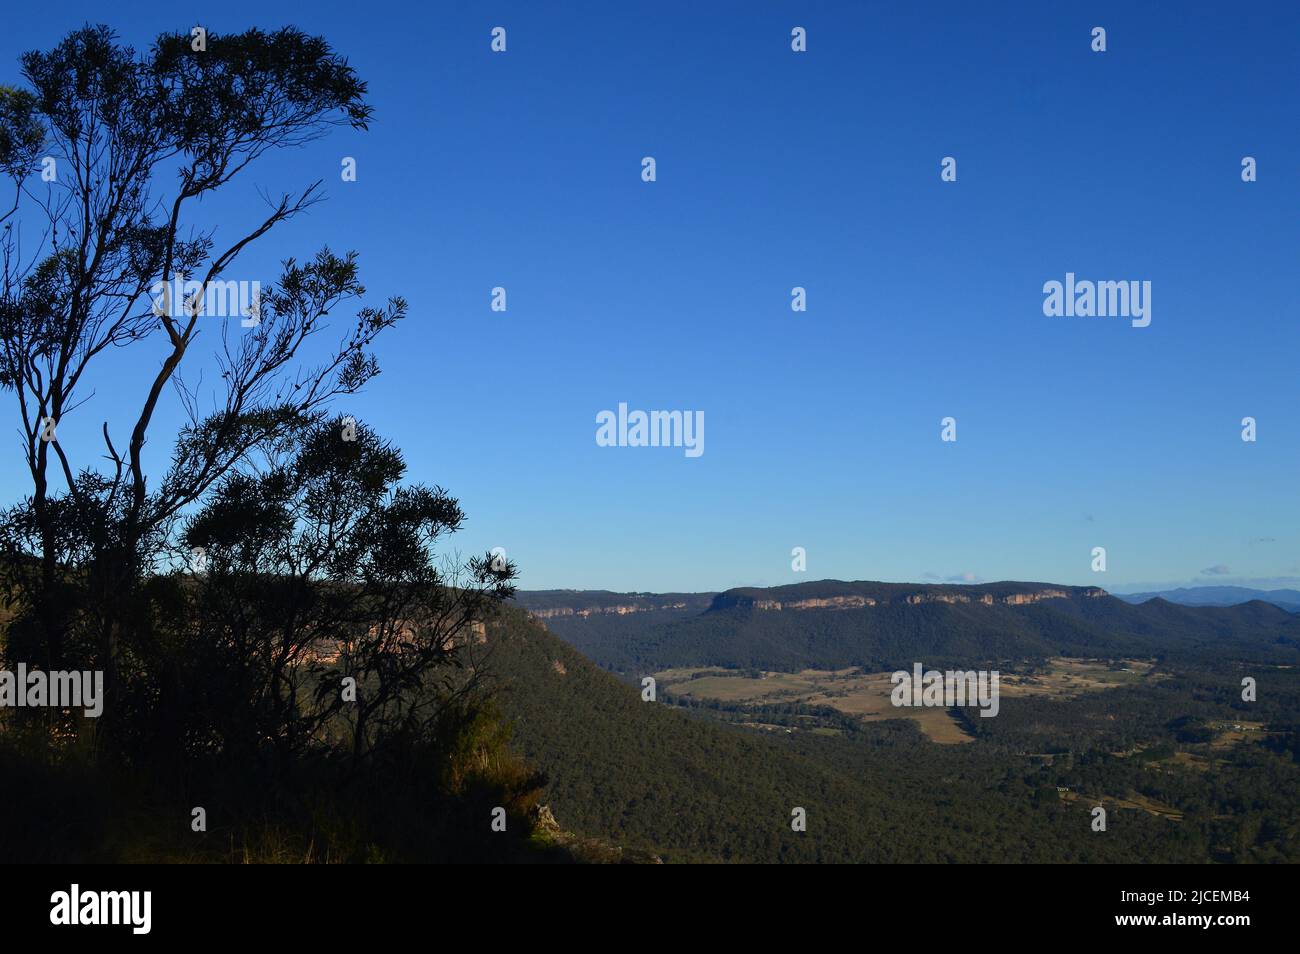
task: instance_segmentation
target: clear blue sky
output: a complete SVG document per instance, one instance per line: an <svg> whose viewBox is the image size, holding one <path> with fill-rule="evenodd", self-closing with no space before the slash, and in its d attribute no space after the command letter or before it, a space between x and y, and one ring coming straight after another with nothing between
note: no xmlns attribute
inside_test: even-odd
<svg viewBox="0 0 1300 954"><path fill-rule="evenodd" d="M253 168L204 209L229 237L263 212L258 187L277 193L324 177L330 201L270 234L230 277L272 280L281 257L310 255L321 243L358 250L371 296L406 295L412 314L378 349L384 371L362 397L338 408L367 420L406 451L411 478L448 487L469 513L455 546L467 553L501 545L520 564L525 588L708 589L824 578L1038 580L1128 588L1157 583L1269 581L1300 577L1297 280L1300 250L1300 7L1291 3L529 3L491 4L222 2L197 15L172 3L73 2L11 9L0 44L0 81L16 82L21 51L49 47L81 22L107 22L140 47L163 29L297 26L328 38L369 83L377 117L369 133L345 132ZM595 446L595 414L623 401L635 408L704 410L706 452ZM1153 322L1044 317L1042 284L1065 276L1152 281ZM81 464L99 456L98 425L140 398L164 350L156 340L100 372L95 400L59 429ZM4 500L26 486L16 447L0 460ZM151 453L163 460L172 407L158 419ZM357 157L359 181L339 182L341 157ZM1091 547L1108 548L1108 573L1090 572ZM808 53L790 52L791 27L808 29ZM940 182L941 157L958 158L958 182ZM792 286L808 288L808 312L790 312ZM490 53L491 27L507 28L508 52ZM808 573L790 572L791 547L807 548ZM1259 182L1240 181L1244 155L1258 158ZM507 287L509 311L490 311L490 289ZM941 443L939 420L957 418L958 442ZM1108 29L1108 52L1090 51L1092 27ZM641 182L640 159L655 156L659 181ZM1239 439L1245 415L1258 418L1258 442Z"/></svg>

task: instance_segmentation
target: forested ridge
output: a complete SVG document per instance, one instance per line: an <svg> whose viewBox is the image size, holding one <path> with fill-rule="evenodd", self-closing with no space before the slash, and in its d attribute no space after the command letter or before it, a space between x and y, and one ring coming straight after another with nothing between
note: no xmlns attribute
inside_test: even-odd
<svg viewBox="0 0 1300 954"><path fill-rule="evenodd" d="M600 665L619 672L639 673L684 666L747 667L791 671L806 667L834 669L849 666L888 669L910 666L912 662L976 664L1054 655L1154 655L1212 659L1222 655L1281 663L1300 663L1300 618L1271 604L1255 601L1231 607L1188 607L1157 599L1135 606L1108 594L1086 595L1086 589L1014 582L965 587L825 581L763 590L735 590L716 595L710 608L701 612L683 609L610 615L548 617L547 624ZM872 606L773 610L758 608L756 600L827 600L855 596L879 601ZM1068 595L1019 605L1000 601L1044 590ZM531 594L521 593L517 601L532 610ZM988 605L977 601L984 595L998 601ZM968 600L943 603L942 597Z"/></svg>
<svg viewBox="0 0 1300 954"><path fill-rule="evenodd" d="M514 743L527 758L546 769L550 780L544 797L565 828L655 850L666 860L914 862L1177 862L1298 860L1296 794L1300 787L1293 732L1225 753L1209 787L1194 774L1157 760L1197 748L1184 731L1187 725L1234 717L1230 676L1197 671L1170 677L1151 688L1119 689L1072 701L1004 699L998 719L974 719L980 736L972 745L942 746L929 741L907 720L863 724L826 712L824 721L840 734L760 732L727 723L756 717L740 708L702 706L692 710L643 700L639 687L602 671L536 621L510 609L490 626L488 666L500 681L500 704L514 723ZM1270 704L1255 715L1286 724L1300 699L1294 670L1269 670ZM1186 817L1177 822L1117 803L1132 792L1182 807ZM1101 799L1110 813L1108 832L1093 832L1089 825L1092 801L1070 802L1058 788ZM808 831L791 832L791 809L807 809Z"/></svg>

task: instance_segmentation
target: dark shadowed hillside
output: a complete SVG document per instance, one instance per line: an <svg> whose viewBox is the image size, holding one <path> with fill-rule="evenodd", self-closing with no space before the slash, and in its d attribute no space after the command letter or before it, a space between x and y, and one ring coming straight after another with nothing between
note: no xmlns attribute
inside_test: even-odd
<svg viewBox="0 0 1300 954"><path fill-rule="evenodd" d="M1300 612L1300 591L1289 589L1261 590L1238 586L1201 586L1158 591L1124 594L1115 594L1127 602L1139 604L1158 597L1176 604L1192 606L1231 606L1257 600L1271 603L1290 612Z"/></svg>
<svg viewBox="0 0 1300 954"><path fill-rule="evenodd" d="M991 754L983 746L936 746L905 722L880 723L833 738L804 733L761 734L642 699L638 689L599 669L525 613L508 609L488 627L487 666L500 683L502 705L515 724L515 745L551 776L545 797L564 829L656 852L666 860L801 861L856 861L1201 860L1207 856L1203 842L1185 835L1171 841L1167 822L1131 811L1106 839L1090 837L1086 812L1056 799L1054 781L1013 754ZM808 831L791 832L791 809L807 809Z"/></svg>

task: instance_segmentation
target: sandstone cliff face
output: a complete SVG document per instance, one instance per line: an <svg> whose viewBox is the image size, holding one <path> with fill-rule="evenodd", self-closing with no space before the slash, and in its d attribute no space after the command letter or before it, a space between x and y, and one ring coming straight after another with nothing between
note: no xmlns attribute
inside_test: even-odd
<svg viewBox="0 0 1300 954"><path fill-rule="evenodd" d="M340 643L335 639L317 639L304 648L301 655L304 661L335 665L341 658ZM446 646L451 647L485 644L488 640L486 625L482 620L471 620L466 626L461 628L447 639ZM410 645L398 640L392 650L398 654L409 651ZM403 627L400 636L407 636L410 632L409 627ZM371 627L371 635L375 635L375 629Z"/></svg>
<svg viewBox="0 0 1300 954"><path fill-rule="evenodd" d="M964 595L940 593L942 594L912 594L905 597L905 602L910 605L916 605L939 602L952 604L976 602L972 598ZM990 594L982 594L977 601L986 605L993 605L994 597Z"/></svg>
<svg viewBox="0 0 1300 954"><path fill-rule="evenodd" d="M940 602L953 604L964 603L979 603L985 605L1026 605L1052 599L1069 599L1079 597L1089 599L1099 598L1106 595L1105 591L1099 588L1086 588L1073 593L1058 589L1046 589L1024 593L1014 593L996 597L987 593L976 596L948 593L908 595L906 602L910 604L919 604Z"/></svg>
<svg viewBox="0 0 1300 954"><path fill-rule="evenodd" d="M751 605L758 609L767 610L847 609L851 609L877 605L877 601L871 597L853 596L846 597L814 598L791 601L765 600L754 601Z"/></svg>
<svg viewBox="0 0 1300 954"><path fill-rule="evenodd" d="M1056 588L1043 588L1029 591L998 594L983 592L925 591L899 594L879 599L863 595L783 600L753 597L745 594L723 593L715 598L712 609L750 608L762 611L798 611L816 609L849 610L898 603L909 605L920 605L938 603L1022 606L1055 599L1095 599L1108 595L1102 588L1089 587L1070 590Z"/></svg>
<svg viewBox="0 0 1300 954"><path fill-rule="evenodd" d="M604 606L574 607L562 607L531 610L533 616L542 619L561 617L588 617L594 615L625 615L634 613L661 610L682 609L686 608L686 604L682 602L649 605L627 604Z"/></svg>
<svg viewBox="0 0 1300 954"><path fill-rule="evenodd" d="M1105 590L1095 587L1061 587L1030 584L1002 584L963 586L919 585L913 590L908 584L862 584L865 593L820 596L780 595L780 587L773 596L762 590L733 590L714 595L710 605L707 594L697 594L692 603L677 599L657 599L637 594L632 601L595 605L578 602L565 606L544 606L531 609L531 615L542 620L557 618L582 618L606 615L623 615L659 611L749 609L767 612L796 612L814 610L855 610L887 605L964 604L1022 606L1055 599L1095 599L1108 595ZM1024 589L1011 590L1016 585ZM579 601L582 594L574 594Z"/></svg>

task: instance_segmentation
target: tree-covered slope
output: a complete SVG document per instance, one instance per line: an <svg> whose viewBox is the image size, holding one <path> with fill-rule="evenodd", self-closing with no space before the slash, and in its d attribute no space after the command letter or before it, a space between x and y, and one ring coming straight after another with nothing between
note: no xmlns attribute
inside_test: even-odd
<svg viewBox="0 0 1300 954"><path fill-rule="evenodd" d="M1133 811L1103 839L1090 832L1087 812L1046 797L1042 780L1022 774L1023 760L991 754L978 745L936 746L903 722L882 723L841 738L757 733L642 700L638 690L597 667L521 611L507 610L488 627L485 665L495 676L505 714L513 720L515 745L551 777L545 798L564 829L654 851L666 860L901 862L928 861L1205 860L1204 846L1193 839L1171 840L1167 822ZM807 810L807 832L791 831L791 811L797 807Z"/></svg>

